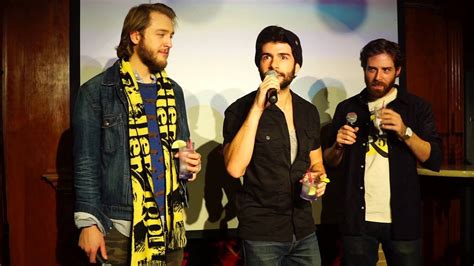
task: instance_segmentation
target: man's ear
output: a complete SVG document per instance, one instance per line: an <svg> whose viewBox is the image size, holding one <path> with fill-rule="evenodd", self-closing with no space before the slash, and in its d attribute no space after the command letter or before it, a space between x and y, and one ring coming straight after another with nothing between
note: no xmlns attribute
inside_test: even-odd
<svg viewBox="0 0 474 266"><path fill-rule="evenodd" d="M299 72L300 68L300 66L297 62L295 65L295 74L293 75L295 75Z"/></svg>
<svg viewBox="0 0 474 266"><path fill-rule="evenodd" d="M396 70L396 77L400 77L399 76L401 72L402 67L400 65Z"/></svg>
<svg viewBox="0 0 474 266"><path fill-rule="evenodd" d="M134 31L129 34L131 40L133 44L137 45L141 38L141 35L139 31Z"/></svg>

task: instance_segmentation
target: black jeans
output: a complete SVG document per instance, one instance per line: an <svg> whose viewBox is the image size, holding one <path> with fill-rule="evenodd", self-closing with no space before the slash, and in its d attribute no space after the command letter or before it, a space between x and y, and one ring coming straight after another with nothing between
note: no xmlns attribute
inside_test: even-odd
<svg viewBox="0 0 474 266"><path fill-rule="evenodd" d="M358 236L349 236L345 235L343 239L344 245L344 266L375 266L378 260L378 249L380 242L387 261L387 265L392 266L418 266L422 265L421 248L421 239L403 241L391 239L391 224L385 223L366 222L364 232Z"/></svg>

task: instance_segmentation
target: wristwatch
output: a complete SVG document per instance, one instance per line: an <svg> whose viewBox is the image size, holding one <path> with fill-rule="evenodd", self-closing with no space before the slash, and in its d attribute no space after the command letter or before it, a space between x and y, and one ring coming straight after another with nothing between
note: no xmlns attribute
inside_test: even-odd
<svg viewBox="0 0 474 266"><path fill-rule="evenodd" d="M406 130L404 136L401 138L404 140L406 140L410 138L413 134L413 132L410 127L406 127Z"/></svg>

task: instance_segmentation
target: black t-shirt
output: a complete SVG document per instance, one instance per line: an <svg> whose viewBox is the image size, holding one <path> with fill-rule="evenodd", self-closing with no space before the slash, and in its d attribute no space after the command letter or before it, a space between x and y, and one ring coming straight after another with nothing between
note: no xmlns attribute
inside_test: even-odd
<svg viewBox="0 0 474 266"><path fill-rule="evenodd" d="M299 181L310 166L309 151L320 148L320 124L318 111L313 105L292 92L293 116L298 143L298 151L295 161L291 164L290 151L290 138L284 114L279 108L273 105L266 108L259 121L252 157L244 175L244 185L237 197L237 202L239 225L239 234L242 239L251 240L288 242L292 240L294 234L298 240L303 238L315 231L315 224L312 215L311 203L300 198L301 185ZM239 99L226 109L223 133L225 143L230 143L239 130L245 120L256 95L255 91Z"/></svg>

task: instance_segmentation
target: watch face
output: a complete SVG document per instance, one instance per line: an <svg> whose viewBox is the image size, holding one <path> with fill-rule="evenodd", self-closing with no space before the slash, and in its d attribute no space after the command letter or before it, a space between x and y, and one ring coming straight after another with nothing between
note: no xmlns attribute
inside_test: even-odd
<svg viewBox="0 0 474 266"><path fill-rule="evenodd" d="M405 137L407 138L411 137L413 133L410 127L408 127L406 128Z"/></svg>

